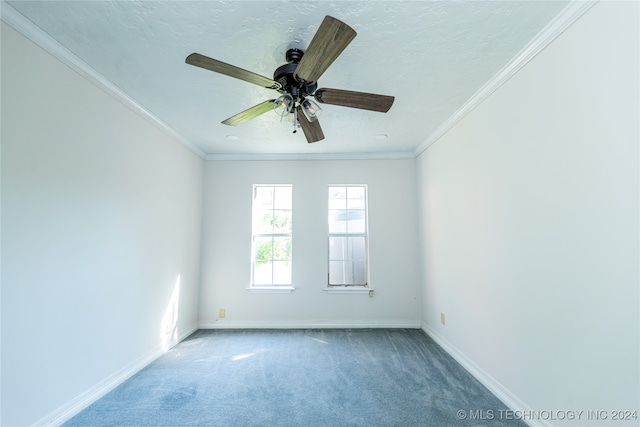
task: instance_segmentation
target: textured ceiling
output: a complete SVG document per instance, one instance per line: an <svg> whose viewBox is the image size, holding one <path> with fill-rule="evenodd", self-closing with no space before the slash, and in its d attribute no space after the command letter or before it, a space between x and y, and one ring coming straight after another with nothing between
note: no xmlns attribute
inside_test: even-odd
<svg viewBox="0 0 640 427"><path fill-rule="evenodd" d="M186 141L208 155L259 154L372 154L412 153L453 115L488 81L509 63L567 5L569 1L311 1L7 1L8 4L175 131ZM275 69L285 63L285 51L291 47L306 48L325 15L336 17L354 28L358 35L320 79L318 86L390 95L397 97L393 106L387 114L329 105L324 106L320 121L326 138L316 144L307 144L301 131L295 134L275 113L269 112L238 127L225 126L221 121L262 101L276 97L277 92L185 64L185 57L194 51L271 78ZM375 138L381 134L388 135L386 139Z"/></svg>

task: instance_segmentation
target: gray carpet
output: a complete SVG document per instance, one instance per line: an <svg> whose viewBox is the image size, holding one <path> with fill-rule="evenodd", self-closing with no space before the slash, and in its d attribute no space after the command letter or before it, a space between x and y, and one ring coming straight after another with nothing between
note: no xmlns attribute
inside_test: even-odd
<svg viewBox="0 0 640 427"><path fill-rule="evenodd" d="M507 408L422 331L417 329L315 329L311 330L199 330L137 374L67 422L65 426L313 426L525 426L519 421L501 419L499 411ZM459 410L465 411L466 419L458 417Z"/></svg>

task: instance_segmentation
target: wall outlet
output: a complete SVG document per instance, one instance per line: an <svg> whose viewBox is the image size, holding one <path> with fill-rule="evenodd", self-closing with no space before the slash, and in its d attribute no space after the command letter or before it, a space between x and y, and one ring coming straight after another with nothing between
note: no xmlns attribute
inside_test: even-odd
<svg viewBox="0 0 640 427"><path fill-rule="evenodd" d="M220 308L219 311L219 318L225 318L226 314L226 309L224 308Z"/></svg>
<svg viewBox="0 0 640 427"><path fill-rule="evenodd" d="M370 297L374 297L375 293L375 291L373 290L369 290L369 295Z"/></svg>
<svg viewBox="0 0 640 427"><path fill-rule="evenodd" d="M440 320L442 325L445 325L445 314L441 312L440 315Z"/></svg>

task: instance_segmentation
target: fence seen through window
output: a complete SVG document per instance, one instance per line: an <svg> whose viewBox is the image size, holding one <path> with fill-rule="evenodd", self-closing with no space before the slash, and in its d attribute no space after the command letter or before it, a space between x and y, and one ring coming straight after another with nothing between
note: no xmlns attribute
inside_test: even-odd
<svg viewBox="0 0 640 427"><path fill-rule="evenodd" d="M363 185L349 185L347 186L329 186L328 214L329 236L329 263L328 286L368 286L368 246L367 201L367 187Z"/></svg>

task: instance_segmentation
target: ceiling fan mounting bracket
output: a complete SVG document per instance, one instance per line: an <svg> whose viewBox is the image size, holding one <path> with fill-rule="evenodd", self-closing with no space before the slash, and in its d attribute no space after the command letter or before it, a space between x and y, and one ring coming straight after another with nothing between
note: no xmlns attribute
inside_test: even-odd
<svg viewBox="0 0 640 427"><path fill-rule="evenodd" d="M304 54L304 51L300 49L296 48L292 48L288 50L287 51L285 55L285 56L288 63L293 63L297 64L300 60Z"/></svg>

